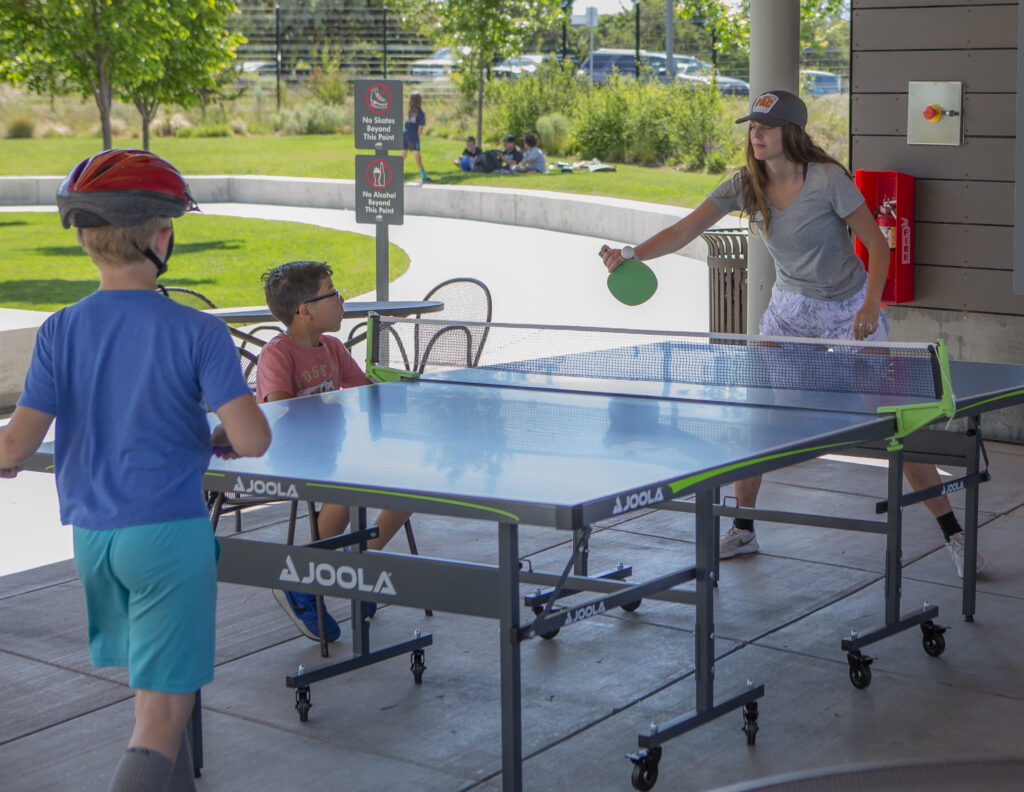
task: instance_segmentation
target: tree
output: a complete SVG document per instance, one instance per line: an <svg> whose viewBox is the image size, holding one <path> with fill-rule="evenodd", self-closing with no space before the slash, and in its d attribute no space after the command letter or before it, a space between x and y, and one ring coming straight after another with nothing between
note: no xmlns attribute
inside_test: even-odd
<svg viewBox="0 0 1024 792"><path fill-rule="evenodd" d="M177 104L184 107L193 106L201 101L203 93L214 88L218 74L234 57L236 46L244 40L242 36L228 33L225 26L227 18L237 11L233 0L166 0L153 22L164 30L155 42L159 47L158 52L146 54L158 60L159 74L149 72L134 83L121 88L118 93L134 105L141 115L142 147L149 151L149 134L151 122L160 104Z"/></svg>
<svg viewBox="0 0 1024 792"><path fill-rule="evenodd" d="M475 88L477 96L477 139L482 140L483 85L487 70L499 60L523 52L523 48L539 28L561 22L567 12L563 7L561 0L450 0L442 4L429 0L405 0L395 4L408 15L417 14L421 24L435 23L443 39L456 48L463 75L461 86L467 94Z"/></svg>
<svg viewBox="0 0 1024 792"><path fill-rule="evenodd" d="M736 49L745 53L749 52L749 12L751 0L744 0L739 8L735 3L724 0L680 0L678 7L681 16L698 21L712 34L714 52L719 53ZM816 47L830 46L828 42L821 35L830 29L835 36L844 22L837 26L844 14L848 20L849 0L800 0L800 12L801 40L806 47L813 41ZM824 20L832 20L830 25L822 25Z"/></svg>
<svg viewBox="0 0 1024 792"><path fill-rule="evenodd" d="M206 14L209 6L235 9L227 0L167 0L163 2L140 2L136 0L0 0L0 78L23 84L40 94L76 91L95 100L99 113L104 149L112 146L110 112L113 96L160 80L164 72L165 38L173 27L168 20L169 13L179 20L191 13ZM200 51L194 56L200 61L209 54Z"/></svg>

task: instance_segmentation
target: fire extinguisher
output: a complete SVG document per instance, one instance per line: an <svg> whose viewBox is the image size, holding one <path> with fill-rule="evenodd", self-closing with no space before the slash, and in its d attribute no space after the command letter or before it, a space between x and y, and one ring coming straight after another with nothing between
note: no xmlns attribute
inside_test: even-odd
<svg viewBox="0 0 1024 792"><path fill-rule="evenodd" d="M888 243L890 251L896 250L896 238L897 220L895 214L895 210L896 200L885 198L879 205L874 214L875 219L879 227L886 239Z"/></svg>

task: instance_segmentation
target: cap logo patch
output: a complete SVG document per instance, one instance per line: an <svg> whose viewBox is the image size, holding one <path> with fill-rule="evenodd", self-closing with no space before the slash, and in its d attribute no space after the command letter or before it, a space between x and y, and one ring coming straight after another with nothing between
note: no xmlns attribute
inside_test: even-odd
<svg viewBox="0 0 1024 792"><path fill-rule="evenodd" d="M752 109L752 112L766 113L770 112L779 99L777 95L770 93L766 93L757 98Z"/></svg>

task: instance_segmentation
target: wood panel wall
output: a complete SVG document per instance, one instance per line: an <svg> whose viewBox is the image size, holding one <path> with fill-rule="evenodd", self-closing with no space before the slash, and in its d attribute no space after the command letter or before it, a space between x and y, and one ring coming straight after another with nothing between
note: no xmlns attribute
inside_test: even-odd
<svg viewBox="0 0 1024 792"><path fill-rule="evenodd" d="M851 167L906 172L916 177L915 301L907 307L1024 316L1024 297L1013 293L1013 245L1018 2L1005 0L851 0ZM914 146L906 143L908 81L962 81L964 85L964 144L960 146Z"/></svg>

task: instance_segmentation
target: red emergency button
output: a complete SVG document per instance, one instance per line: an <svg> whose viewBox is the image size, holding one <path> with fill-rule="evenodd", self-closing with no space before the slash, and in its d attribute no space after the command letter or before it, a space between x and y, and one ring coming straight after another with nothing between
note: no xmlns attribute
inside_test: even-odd
<svg viewBox="0 0 1024 792"><path fill-rule="evenodd" d="M923 111L923 116L925 120L934 123L940 121L943 114L942 108L936 104L929 104Z"/></svg>

